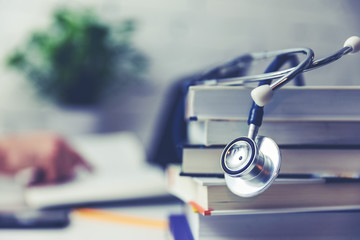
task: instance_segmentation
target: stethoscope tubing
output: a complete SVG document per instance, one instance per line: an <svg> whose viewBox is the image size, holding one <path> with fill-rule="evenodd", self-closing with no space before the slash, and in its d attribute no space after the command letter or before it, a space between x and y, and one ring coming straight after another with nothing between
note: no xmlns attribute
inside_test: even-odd
<svg viewBox="0 0 360 240"><path fill-rule="evenodd" d="M260 82L258 81L281 79L271 85L271 88L274 90L283 85L293 78L293 77L302 72L307 72L326 65L335 61L339 59L352 51L352 47L344 47L335 53L327 57L316 60L313 60L313 51L307 48L303 48L287 49L275 51L254 53L250 54L254 60L260 60L269 58L284 54L295 54L302 53L308 55L298 66L283 70L273 72L247 76L227 78L203 80L203 84L218 85L226 86L243 85L254 82Z"/></svg>

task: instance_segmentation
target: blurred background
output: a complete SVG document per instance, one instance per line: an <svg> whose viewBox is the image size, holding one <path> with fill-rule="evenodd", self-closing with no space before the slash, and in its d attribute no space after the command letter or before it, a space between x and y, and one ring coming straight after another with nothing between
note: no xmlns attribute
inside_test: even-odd
<svg viewBox="0 0 360 240"><path fill-rule="evenodd" d="M247 52L297 47L311 47L315 52L316 59L325 56L341 48L346 38L353 35L360 35L360 2L355 0L317 0L273 0L269 1L251 0L149 0L145 1L135 0L66 0L61 1L49 0L10 1L0 0L0 132L13 132L37 129L51 129L66 135L100 132L131 131L136 133L145 146L149 146L163 105L167 101L166 90L180 77L208 69ZM305 75L306 83L310 85L360 85L360 56L349 56L334 64ZM62 88L63 82L70 79L80 79L70 97L65 95L71 91L66 87ZM82 101L90 88L95 89L96 98ZM94 79L94 85L83 83L81 79ZM40 81L49 78L53 79L53 83L48 85ZM77 73L82 62L88 66ZM52 60L57 61L60 65L52 65Z"/></svg>

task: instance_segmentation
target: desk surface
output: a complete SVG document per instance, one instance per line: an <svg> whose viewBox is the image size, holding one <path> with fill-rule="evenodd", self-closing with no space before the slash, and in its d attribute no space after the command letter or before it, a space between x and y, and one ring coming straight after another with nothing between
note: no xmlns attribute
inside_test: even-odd
<svg viewBox="0 0 360 240"><path fill-rule="evenodd" d="M101 210L104 216L96 216L74 211L70 217L70 225L64 229L26 230L0 230L0 239L14 240L19 239L53 240L60 239L64 240L71 239L111 239L166 239L167 229L166 224L169 214L181 212L181 203L172 201L134 201L128 200L124 205L124 199L132 199L142 197L149 197L146 191L151 192L153 188L158 189L162 194L166 193L163 172L159 169L154 169L146 164L142 150L137 139L130 133L115 133L101 135L85 136L72 139L72 143L90 162L97 170L94 174L78 181L80 185L76 186L77 181L70 182L66 192L66 185L55 187L50 193L46 189L39 188L38 200L44 201L46 196L52 200L56 200L66 204L63 200L69 197L71 203L75 194L86 198L98 200L101 195L105 199L123 200L123 202L105 206L101 204ZM23 188L16 183L4 180L0 187L2 195L0 199L0 208L11 206L15 207L29 204L29 190ZM137 224L145 221L162 222L162 227L153 227L149 224ZM99 180L109 178L111 184L97 181L97 176ZM100 190L109 189L106 194ZM72 184L75 184L75 188L71 188ZM43 189L46 193L41 195ZM36 188L31 190L36 193ZM26 198L23 191L27 193Z"/></svg>
<svg viewBox="0 0 360 240"><path fill-rule="evenodd" d="M148 224L139 224L139 221L146 220L161 223L166 223L169 214L176 213L181 213L182 209L180 202L173 202L169 203L142 206L141 205L103 208L94 210L103 213L104 213L119 219L119 221L114 221L108 218L94 216L90 217L78 211L72 212L70 217L71 221L68 227L61 229L50 229L40 230L36 229L24 230L0 230L0 239L15 240L19 239L36 240L66 240L83 239L92 240L105 239L109 240L114 239L157 239L155 240L167 239L168 231L166 227L159 227Z"/></svg>

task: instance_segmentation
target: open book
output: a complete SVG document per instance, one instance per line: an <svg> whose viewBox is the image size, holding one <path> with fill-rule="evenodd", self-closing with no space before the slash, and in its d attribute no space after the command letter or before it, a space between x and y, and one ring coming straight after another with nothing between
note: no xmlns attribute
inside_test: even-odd
<svg viewBox="0 0 360 240"><path fill-rule="evenodd" d="M162 170L146 163L144 147L134 134L127 132L119 132L121 133L101 134L88 135L75 137L68 139L75 149L77 149L94 168L94 172L79 172L74 180L64 183L56 185L30 187L25 190L24 195L25 201L28 206L38 208L65 205L72 205L102 202L134 199L135 198L145 198L163 196L168 194L165 185L164 174Z"/></svg>

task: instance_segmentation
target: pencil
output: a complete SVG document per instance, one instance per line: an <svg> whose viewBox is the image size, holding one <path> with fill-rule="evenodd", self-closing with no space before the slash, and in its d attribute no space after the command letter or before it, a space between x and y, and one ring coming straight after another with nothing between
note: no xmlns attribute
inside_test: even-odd
<svg viewBox="0 0 360 240"><path fill-rule="evenodd" d="M118 223L122 224L133 225L152 228L163 229L167 229L168 225L167 221L140 217L127 215L126 214L116 213L104 210L88 208L83 208L79 209L75 209L73 213L78 216L89 219L100 221Z"/></svg>

